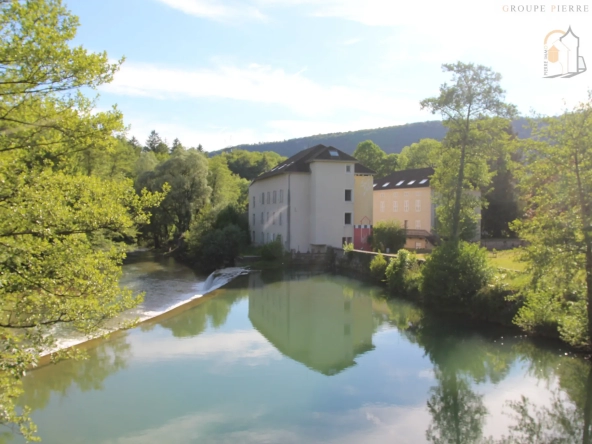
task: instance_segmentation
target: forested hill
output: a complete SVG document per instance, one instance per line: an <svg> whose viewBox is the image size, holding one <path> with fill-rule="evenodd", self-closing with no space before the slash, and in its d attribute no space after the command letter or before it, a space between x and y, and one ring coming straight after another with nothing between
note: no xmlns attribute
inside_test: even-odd
<svg viewBox="0 0 592 444"><path fill-rule="evenodd" d="M440 121L429 121L403 125L339 133L323 134L275 142L265 142L254 144L244 144L209 153L213 155L233 149L241 149L249 151L272 151L284 156L289 157L304 149L320 144L334 146L347 153L352 154L359 142L371 140L382 148L387 154L400 152L402 148L425 138L440 140L445 136L446 130ZM520 138L528 138L529 132L522 128L526 121L521 119L515 121L513 125Z"/></svg>

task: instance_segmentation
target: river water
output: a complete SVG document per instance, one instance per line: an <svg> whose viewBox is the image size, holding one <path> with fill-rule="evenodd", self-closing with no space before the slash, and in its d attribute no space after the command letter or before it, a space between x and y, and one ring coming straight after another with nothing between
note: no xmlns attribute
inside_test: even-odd
<svg viewBox="0 0 592 444"><path fill-rule="evenodd" d="M68 361L35 369L26 376L24 403L33 409L32 415L44 443L425 443L499 443L508 434L521 443L586 442L592 401L589 363L555 346L537 344L517 334L467 325L460 321L427 315L414 305L401 300L385 301L381 289L345 277L301 271L283 272L257 272L238 277L220 289L177 310L88 346L90 359L78 362ZM147 293L143 312L159 312L173 300L192 299L204 279L178 264L140 254L126 265L125 283ZM168 293L167 303L158 302Z"/></svg>

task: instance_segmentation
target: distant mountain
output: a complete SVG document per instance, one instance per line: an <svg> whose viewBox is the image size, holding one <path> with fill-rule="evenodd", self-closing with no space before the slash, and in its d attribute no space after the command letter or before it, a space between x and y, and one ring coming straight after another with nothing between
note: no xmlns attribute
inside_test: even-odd
<svg viewBox="0 0 592 444"><path fill-rule="evenodd" d="M442 141L446 133L446 129L440 121L428 121L417 123L373 129L369 129L340 133L323 134L275 142L263 142L255 144L243 144L210 153L210 157L233 149L241 149L249 151L272 151L284 156L289 157L304 149L320 144L333 146L351 155L359 143L366 140L371 140L378 145L387 153L399 153L403 148L424 138L431 138ZM512 125L520 138L528 138L530 133L522 127L527 122L523 119L517 119Z"/></svg>

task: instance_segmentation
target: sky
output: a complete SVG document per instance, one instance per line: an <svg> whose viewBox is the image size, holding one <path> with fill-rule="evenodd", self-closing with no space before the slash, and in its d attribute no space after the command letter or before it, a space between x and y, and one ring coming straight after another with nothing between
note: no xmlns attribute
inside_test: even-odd
<svg viewBox="0 0 592 444"><path fill-rule="evenodd" d="M515 104L524 116L534 112L554 116L586 99L592 84L592 7L585 3L538 3L538 10L520 11L527 3L511 3L507 0L427 0L419 2L378 0L64 0L69 10L80 18L80 26L73 44L98 52L106 51L111 60L125 59L112 83L99 87L97 109L104 110L118 104L130 133L143 143L153 129L170 143L177 137L186 146L202 145L206 152L240 144L282 140L318 134L392 126L441 118L420 108L420 100L438 95L440 85L452 79L440 69L443 63L465 62L485 65L500 73L508 102ZM544 37L552 31L567 31L570 26L579 39L579 53L590 69L572 78L543 78Z"/></svg>

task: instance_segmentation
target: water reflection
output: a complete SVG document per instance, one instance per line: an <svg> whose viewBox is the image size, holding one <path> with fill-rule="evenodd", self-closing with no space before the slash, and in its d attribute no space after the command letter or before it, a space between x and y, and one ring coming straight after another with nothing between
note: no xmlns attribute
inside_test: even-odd
<svg viewBox="0 0 592 444"><path fill-rule="evenodd" d="M94 390L102 390L104 381L111 375L126 368L128 361L131 357L131 348L125 332L119 332L116 338L102 342L97 346L87 351L88 359L82 360L69 360L60 362L58 366L48 365L32 371L23 381L25 393L20 401L20 405L25 405L35 410L42 409L47 406L53 393L65 398L74 387L83 392ZM59 366L59 371L55 370Z"/></svg>
<svg viewBox="0 0 592 444"><path fill-rule="evenodd" d="M280 283L263 285L261 277L257 274L252 274L249 283L251 288L256 288L260 290L249 295L249 318L254 327L285 355L325 375L334 375L355 364L355 357L374 348L372 344L372 336L374 329L371 299L360 293L348 292L346 287L326 276L309 277L296 274Z"/></svg>
<svg viewBox="0 0 592 444"><path fill-rule="evenodd" d="M306 272L266 272L238 278L210 299L198 301L194 307L105 342L90 350L90 360L65 362L36 370L26 377L24 403L36 409L34 416L45 442L273 442L373 443L394 442L453 444L580 443L591 444L592 375L589 363L550 346L541 346L526 338L508 337L501 331L466 325L459 320L427 315L411 303L381 299L381 290L342 277Z"/></svg>

